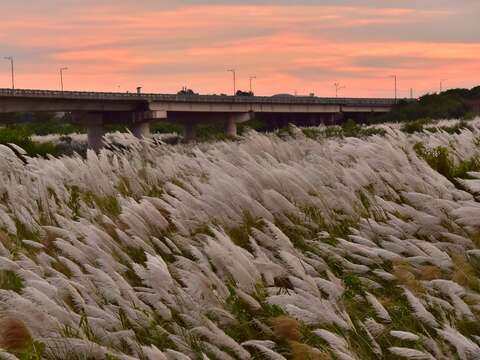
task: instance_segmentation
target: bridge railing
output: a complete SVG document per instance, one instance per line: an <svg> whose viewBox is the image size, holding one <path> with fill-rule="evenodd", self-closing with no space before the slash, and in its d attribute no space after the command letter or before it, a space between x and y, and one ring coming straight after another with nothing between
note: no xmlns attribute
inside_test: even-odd
<svg viewBox="0 0 480 360"><path fill-rule="evenodd" d="M268 104L306 104L341 105L364 106L392 106L396 101L395 99L383 98L338 98L324 97L302 96L237 96L219 95L179 95L175 94L135 93L105 92L67 91L43 90L19 89L0 89L0 97L10 97L43 98L70 99L101 100L150 101L181 102L190 102L239 103Z"/></svg>

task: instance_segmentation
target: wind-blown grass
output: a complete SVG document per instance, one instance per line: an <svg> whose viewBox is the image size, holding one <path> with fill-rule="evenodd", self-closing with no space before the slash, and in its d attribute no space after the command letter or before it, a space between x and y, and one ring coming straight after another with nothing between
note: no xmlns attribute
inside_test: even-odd
<svg viewBox="0 0 480 360"><path fill-rule="evenodd" d="M171 146L132 139L122 151L104 150L99 154L45 159L26 157L27 165L8 147L0 147L0 303L0 319L12 320L26 340L19 349L3 348L0 357L63 359L79 358L124 359L475 359L479 352L480 273L480 207L476 199L480 191L480 174L472 167L462 179L454 172L442 173L431 159L414 148L420 142L424 149L446 148L451 169L479 156L479 120L452 134L442 131L407 134L392 126L382 126L382 134L358 138L310 138L295 129L283 137L250 132L238 141Z"/></svg>

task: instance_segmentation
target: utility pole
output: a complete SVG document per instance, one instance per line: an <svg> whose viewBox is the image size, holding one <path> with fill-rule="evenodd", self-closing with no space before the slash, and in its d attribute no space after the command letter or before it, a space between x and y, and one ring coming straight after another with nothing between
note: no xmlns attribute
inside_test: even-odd
<svg viewBox="0 0 480 360"><path fill-rule="evenodd" d="M11 76L12 90L16 89L15 88L14 73L14 60L12 56L7 56L9 57L4 57L5 60L9 60L11 64Z"/></svg>
<svg viewBox="0 0 480 360"><path fill-rule="evenodd" d="M63 76L63 71L68 70L68 67L63 67L59 69L60 75L61 89L62 93L64 91Z"/></svg>
<svg viewBox="0 0 480 360"><path fill-rule="evenodd" d="M396 75L392 75L389 77L394 78L395 94L395 103L397 103L397 77Z"/></svg>
<svg viewBox="0 0 480 360"><path fill-rule="evenodd" d="M257 76L251 76L249 77L250 87L250 93L253 94L252 85L252 80L257 78L255 77Z"/></svg>
<svg viewBox="0 0 480 360"><path fill-rule="evenodd" d="M413 88L410 88L410 99L413 99Z"/></svg>
<svg viewBox="0 0 480 360"><path fill-rule="evenodd" d="M339 90L345 89L347 87L345 86L341 86L340 83L336 82L337 83L334 83L335 90L335 94L336 96L334 97L338 98L338 94Z"/></svg>
<svg viewBox="0 0 480 360"><path fill-rule="evenodd" d="M231 72L232 72L233 76L233 94L235 97L236 93L236 76L235 69L230 69L226 71Z"/></svg>

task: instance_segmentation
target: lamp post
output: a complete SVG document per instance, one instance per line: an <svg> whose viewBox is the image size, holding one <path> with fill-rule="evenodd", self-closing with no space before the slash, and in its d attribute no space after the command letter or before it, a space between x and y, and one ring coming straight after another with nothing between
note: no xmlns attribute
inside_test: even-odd
<svg viewBox="0 0 480 360"><path fill-rule="evenodd" d="M397 76L395 75L390 75L390 78L394 78L395 95L395 103L397 103Z"/></svg>
<svg viewBox="0 0 480 360"><path fill-rule="evenodd" d="M61 89L62 93L64 91L63 76L63 71L68 70L68 67L63 67L59 69L60 77Z"/></svg>
<svg viewBox="0 0 480 360"><path fill-rule="evenodd" d="M9 60L11 64L11 76L12 90L16 89L15 88L14 73L14 60L12 56L7 56L9 57L4 57L5 60Z"/></svg>
<svg viewBox="0 0 480 360"><path fill-rule="evenodd" d="M235 69L229 69L226 71L231 72L232 72L233 76L233 94L235 97L236 91L236 76Z"/></svg>
<svg viewBox="0 0 480 360"><path fill-rule="evenodd" d="M336 82L335 84L334 82L335 90L336 98L338 98L338 91L346 88L346 86L341 86L340 83Z"/></svg>
<svg viewBox="0 0 480 360"><path fill-rule="evenodd" d="M257 76L251 76L249 77L250 87L250 93L253 94L252 85L252 80L257 78L255 77Z"/></svg>

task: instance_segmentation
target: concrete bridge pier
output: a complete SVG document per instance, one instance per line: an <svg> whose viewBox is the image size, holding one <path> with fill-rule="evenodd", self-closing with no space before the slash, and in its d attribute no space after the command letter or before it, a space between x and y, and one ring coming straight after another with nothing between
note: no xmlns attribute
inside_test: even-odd
<svg viewBox="0 0 480 360"><path fill-rule="evenodd" d="M231 137L236 137L237 135L237 123L235 120L234 116L231 116L226 120L225 125L225 132L226 136Z"/></svg>
<svg viewBox="0 0 480 360"><path fill-rule="evenodd" d="M154 111L145 111L135 112L129 115L128 127L131 133L136 137L141 139L151 137L150 126L151 121L160 120L167 120L167 112L164 110L156 110Z"/></svg>
<svg viewBox="0 0 480 360"><path fill-rule="evenodd" d="M106 133L104 125L104 114L100 112L96 113L92 112L73 112L72 117L73 123L82 125L87 127L87 145L88 149L91 149L98 153L104 146L103 137Z"/></svg>
<svg viewBox="0 0 480 360"><path fill-rule="evenodd" d="M134 123L129 125L128 127L131 133L136 137L140 139L144 138L148 138L151 136L150 127L150 122L148 121L144 121L142 122Z"/></svg>
<svg viewBox="0 0 480 360"><path fill-rule="evenodd" d="M87 127L88 148L93 150L96 152L98 152L105 146L103 138L105 134L105 131L102 114L93 113L85 115L85 123Z"/></svg>
<svg viewBox="0 0 480 360"><path fill-rule="evenodd" d="M187 122L183 124L184 128L184 140L187 142L191 142L195 140L196 136L196 124L192 122Z"/></svg>
<svg viewBox="0 0 480 360"><path fill-rule="evenodd" d="M242 123L253 119L254 117L254 113L252 112L247 112L249 113L230 114L228 118L225 123L225 134L229 137L236 137L237 135L237 125L238 123Z"/></svg>

